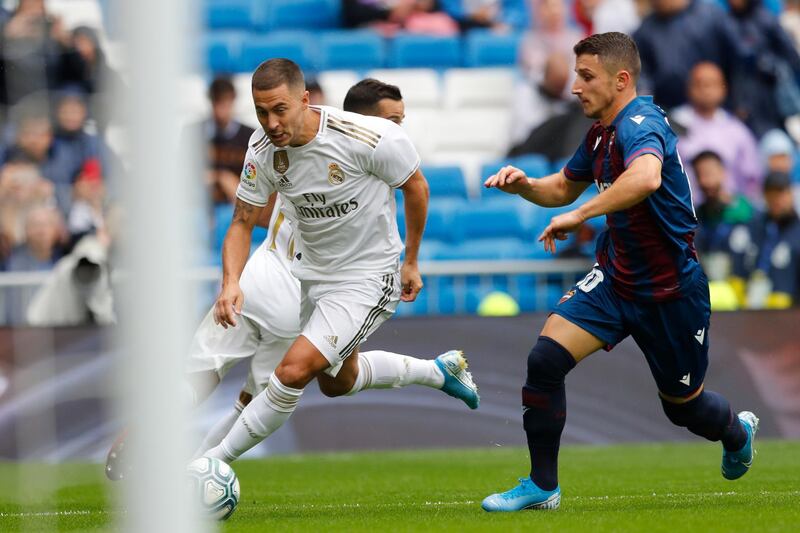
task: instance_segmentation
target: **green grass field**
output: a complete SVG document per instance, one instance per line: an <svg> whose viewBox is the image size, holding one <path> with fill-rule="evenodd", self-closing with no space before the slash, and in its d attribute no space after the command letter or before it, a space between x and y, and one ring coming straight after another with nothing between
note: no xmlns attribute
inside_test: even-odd
<svg viewBox="0 0 800 533"><path fill-rule="evenodd" d="M564 447L561 457L562 506L558 511L533 511L501 515L484 513L479 505L485 494L510 487L527 468L526 450L502 448L474 450L336 454L277 457L260 461L242 461L234 464L241 481L242 499L236 513L221 529L226 532L301 531L552 531L562 533L585 531L794 532L800 530L800 442L761 441L753 470L737 482L724 481L719 472L719 446L710 443L593 447ZM121 514L113 509L114 491L98 465L73 464L58 466L6 464L0 464L0 531L112 531ZM41 497L42 484L55 485L46 498Z"/></svg>

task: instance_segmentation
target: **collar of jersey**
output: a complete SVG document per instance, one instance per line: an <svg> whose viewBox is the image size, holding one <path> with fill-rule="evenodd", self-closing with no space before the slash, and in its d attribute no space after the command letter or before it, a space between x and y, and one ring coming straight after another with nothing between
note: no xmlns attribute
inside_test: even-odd
<svg viewBox="0 0 800 533"><path fill-rule="evenodd" d="M327 118L327 112L323 107L311 105L308 107L320 113L320 122L317 133L315 135L310 141L303 145L299 146L294 146L288 145L280 149L297 150L302 150L314 144L324 131Z"/></svg>
<svg viewBox="0 0 800 533"><path fill-rule="evenodd" d="M648 103L652 103L654 97L650 96L637 96L622 109L615 118L612 122L610 126L615 127L618 123L620 121L632 112L634 108L642 104Z"/></svg>

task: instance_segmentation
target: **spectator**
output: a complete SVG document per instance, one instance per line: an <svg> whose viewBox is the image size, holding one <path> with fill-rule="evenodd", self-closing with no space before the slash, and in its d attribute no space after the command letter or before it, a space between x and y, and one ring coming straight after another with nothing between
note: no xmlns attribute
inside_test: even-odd
<svg viewBox="0 0 800 533"><path fill-rule="evenodd" d="M11 271L35 271L50 270L62 255L63 231L63 223L61 215L56 208L49 206L38 206L27 212L25 222L25 241L13 249L6 264L6 270ZM22 288L8 288L5 293L6 323L13 325L25 324L25 314L30 298L30 293Z"/></svg>
<svg viewBox="0 0 800 533"><path fill-rule="evenodd" d="M512 29L523 29L529 26L529 18L525 0L441 0L442 10L452 17L459 25L462 32L478 28L485 28L503 32Z"/></svg>
<svg viewBox="0 0 800 533"><path fill-rule="evenodd" d="M755 59L756 69L740 70L733 80L733 97L736 112L760 138L769 129L783 128L784 119L792 115L800 113L800 91L795 80L800 76L800 56L795 49L791 40L783 30L776 16L763 6L760 0L728 0L736 29L741 41L747 48L748 54ZM795 96L795 105L790 105L793 99L781 91L791 91Z"/></svg>
<svg viewBox="0 0 800 533"><path fill-rule="evenodd" d="M653 95L656 103L667 110L685 103L686 99L686 85L691 67L700 62L709 61L720 66L727 79L731 79L734 71L747 57L735 32L730 18L718 5L700 0L650 0L654 11L645 18L633 36L639 49L642 63L642 73L639 80L640 92Z"/></svg>
<svg viewBox="0 0 800 533"><path fill-rule="evenodd" d="M753 201L758 201L761 194L761 184L764 175L758 151L756 140L748 128L736 117L722 108L727 92L723 73L714 63L702 62L694 66L691 71L688 87L689 104L679 107L671 114L670 119L675 129L679 134L679 151L684 161L691 161L700 153L707 150L713 151L721 158L729 178L726 186L731 189L727 192L744 194ZM695 201L703 201L703 191L698 189L696 180L691 168L686 168L687 172L692 180L693 190L697 194Z"/></svg>
<svg viewBox="0 0 800 533"><path fill-rule="evenodd" d="M68 53L69 35L64 29L60 20L50 16L46 13L44 0L20 0L16 9L2 29L0 40L0 54L2 61L2 75L3 85L0 98L5 105L14 105L26 96L58 88L62 83L62 64L65 54Z"/></svg>
<svg viewBox="0 0 800 533"><path fill-rule="evenodd" d="M4 236L5 242L12 247L23 243L25 238L25 225L29 212L35 208L54 204L54 188L52 183L42 177L37 166L32 163L21 161L12 161L3 166L0 170L0 231Z"/></svg>
<svg viewBox="0 0 800 533"><path fill-rule="evenodd" d="M209 149L209 168L206 179L213 204L223 204L232 202L236 196L236 189L239 185L239 175L244 164L244 157L247 152L247 143L255 130L238 122L233 118L234 102L236 98L236 91L230 79L225 77L218 77L211 82L208 91L208 96L211 101L211 117L202 126Z"/></svg>
<svg viewBox="0 0 800 533"><path fill-rule="evenodd" d="M767 172L779 172L791 175L795 165L795 145L791 138L782 130L775 129L768 132L763 136L759 144L759 150L761 154L763 166L767 169Z"/></svg>
<svg viewBox="0 0 800 533"><path fill-rule="evenodd" d="M3 156L2 162L13 161L26 161L37 165L42 176L54 183L57 202L63 214L68 212L71 201L73 180L89 156L80 145L56 141L50 119L39 110L25 104L26 109L22 111L16 134L15 144L8 149Z"/></svg>
<svg viewBox="0 0 800 533"><path fill-rule="evenodd" d="M563 0L531 0L534 22L523 38L519 51L519 62L524 75L530 82L537 84L543 79L545 67L549 58L554 54L559 54L567 58L573 57L573 46L584 37L581 31L568 27L566 20L566 9ZM571 72L569 81L565 90L565 96L569 96L569 86L574 76Z"/></svg>
<svg viewBox="0 0 800 533"><path fill-rule="evenodd" d="M77 242L82 236L104 229L104 211L106 194L101 165L99 159L88 159L84 165L75 182L73 201L68 215L67 228L73 242Z"/></svg>
<svg viewBox="0 0 800 533"><path fill-rule="evenodd" d="M788 36L792 39L795 49L800 49L800 0L784 0L784 9L779 18L781 26Z"/></svg>
<svg viewBox="0 0 800 533"><path fill-rule="evenodd" d="M764 198L766 206L766 212L756 217L750 225L731 238L731 246L736 254L734 272L742 279L748 279L746 297L747 306L751 308L785 308L800 303L800 220L794 207L794 199L789 176L785 173L773 172L766 177L764 184Z"/></svg>
<svg viewBox="0 0 800 533"><path fill-rule="evenodd" d="M97 122L98 130L103 132L111 119L112 111L117 108L113 101L113 91L122 87L123 83L116 71L111 68L100 45L99 39L95 30L85 26L74 28L71 35L71 46L77 57L71 63L69 78L81 91L88 95L89 100L90 114Z"/></svg>
<svg viewBox="0 0 800 533"><path fill-rule="evenodd" d="M691 164L704 200L696 210L698 227L695 245L704 260L704 254L715 252L726 252L728 240L732 228L737 225L749 223L753 216L753 207L745 196L730 191L727 169L720 155L712 151L702 151L692 159ZM722 276L709 274L710 279L721 279L729 275L729 270Z"/></svg>
<svg viewBox="0 0 800 533"><path fill-rule="evenodd" d="M389 37L401 30L413 32L443 35L452 35L458 32L458 24L447 14L438 10L438 2L434 0L342 0L342 14L345 27L369 27Z"/></svg>
<svg viewBox="0 0 800 533"><path fill-rule="evenodd" d="M513 103L514 109L511 136L511 142L515 145L524 142L533 130L550 118L565 112L569 104L569 100L564 95L570 76L571 69L567 58L559 53L554 53L549 56L545 65L543 79L538 83L532 84L526 80L521 80L516 87L516 93Z"/></svg>

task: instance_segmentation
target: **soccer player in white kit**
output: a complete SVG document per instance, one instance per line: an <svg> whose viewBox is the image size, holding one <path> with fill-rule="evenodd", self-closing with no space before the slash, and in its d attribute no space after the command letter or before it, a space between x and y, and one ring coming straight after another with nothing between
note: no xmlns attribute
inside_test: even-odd
<svg viewBox="0 0 800 533"><path fill-rule="evenodd" d="M253 396L264 390L271 374L300 332L300 283L291 272L291 264L295 254L295 243L291 221L283 211L283 202L275 192L261 215L259 224L268 227L268 236L246 262L240 281L240 286L245 297L240 318L236 327L222 328L214 323L213 308L205 316L193 337L187 364L187 394L194 406L204 400L233 366L244 359L250 358L249 373L233 410L220 419L208 432L195 455L217 445L229 430ZM372 367L377 367L384 380L374 379L363 388L391 388L417 384L440 388L475 408L478 400L477 391L469 378L469 373L458 369L466 363L461 353L453 350L437 358L444 369L433 361L382 351L363 352L359 356L369 365L369 374L376 374ZM401 93L397 87L372 79L365 79L352 86L344 100L344 109L366 115L378 116L400 124L405 116ZM120 452L124 444L124 436L115 443L109 454L106 471L111 480L122 479L126 466ZM445 386L445 374L458 375L468 386Z"/></svg>
<svg viewBox="0 0 800 533"><path fill-rule="evenodd" d="M204 454L230 463L281 426L293 412L306 385L316 377L322 392L332 397L349 394L371 387L402 386L409 358L385 352L378 359L358 355L358 346L384 321L391 316L400 300L413 301L422 286L416 259L426 216L428 191L416 151L401 128L387 120L309 105L301 70L290 60L274 59L262 63L253 75L253 96L261 128L254 135L241 178L233 221L223 244L223 286L214 311L214 319L224 327L235 326L241 314L243 295L238 279L246 261L250 234L261 208L276 190L287 201L285 211L295 224L295 257L291 270L301 282L300 334L270 377L267 387L246 407L223 441ZM428 369L437 368L444 386L424 382L452 394L452 388L460 388L472 397L471 407L477 407L477 392L463 365L463 358L442 365L442 357L427 363ZM396 225L394 187L404 191L407 224L406 255L401 268L399 261L402 245Z"/></svg>

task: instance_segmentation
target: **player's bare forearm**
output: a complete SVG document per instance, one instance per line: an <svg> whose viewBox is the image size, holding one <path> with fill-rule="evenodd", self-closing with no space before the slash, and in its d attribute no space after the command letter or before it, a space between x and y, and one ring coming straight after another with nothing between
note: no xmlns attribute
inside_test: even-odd
<svg viewBox="0 0 800 533"><path fill-rule="evenodd" d="M589 182L581 182L570 180L565 176L563 170L539 179L527 179L530 185L520 196L531 202L544 207L560 207L573 203L588 186Z"/></svg>
<svg viewBox="0 0 800 533"><path fill-rule="evenodd" d="M578 210L580 215L584 220L629 208L641 202L661 186L661 160L651 154L646 154L635 159L629 168L619 176L610 187L597 196L582 205Z"/></svg>
<svg viewBox="0 0 800 533"><path fill-rule="evenodd" d="M238 282L249 255L252 231L263 208L243 201L237 198L231 223L226 234L223 244L222 256L223 268L223 286L233 282Z"/></svg>
<svg viewBox="0 0 800 533"><path fill-rule="evenodd" d="M404 198L406 221L405 258L406 263L416 263L427 216L429 193L428 183L421 172L417 170L402 187Z"/></svg>
<svg viewBox="0 0 800 533"><path fill-rule="evenodd" d="M568 180L562 171L538 179L527 177L522 170L512 166L505 166L496 173L488 178L483 185L488 188L494 187L510 194L515 194L532 203L545 207L557 207L570 204L586 189L589 183Z"/></svg>

